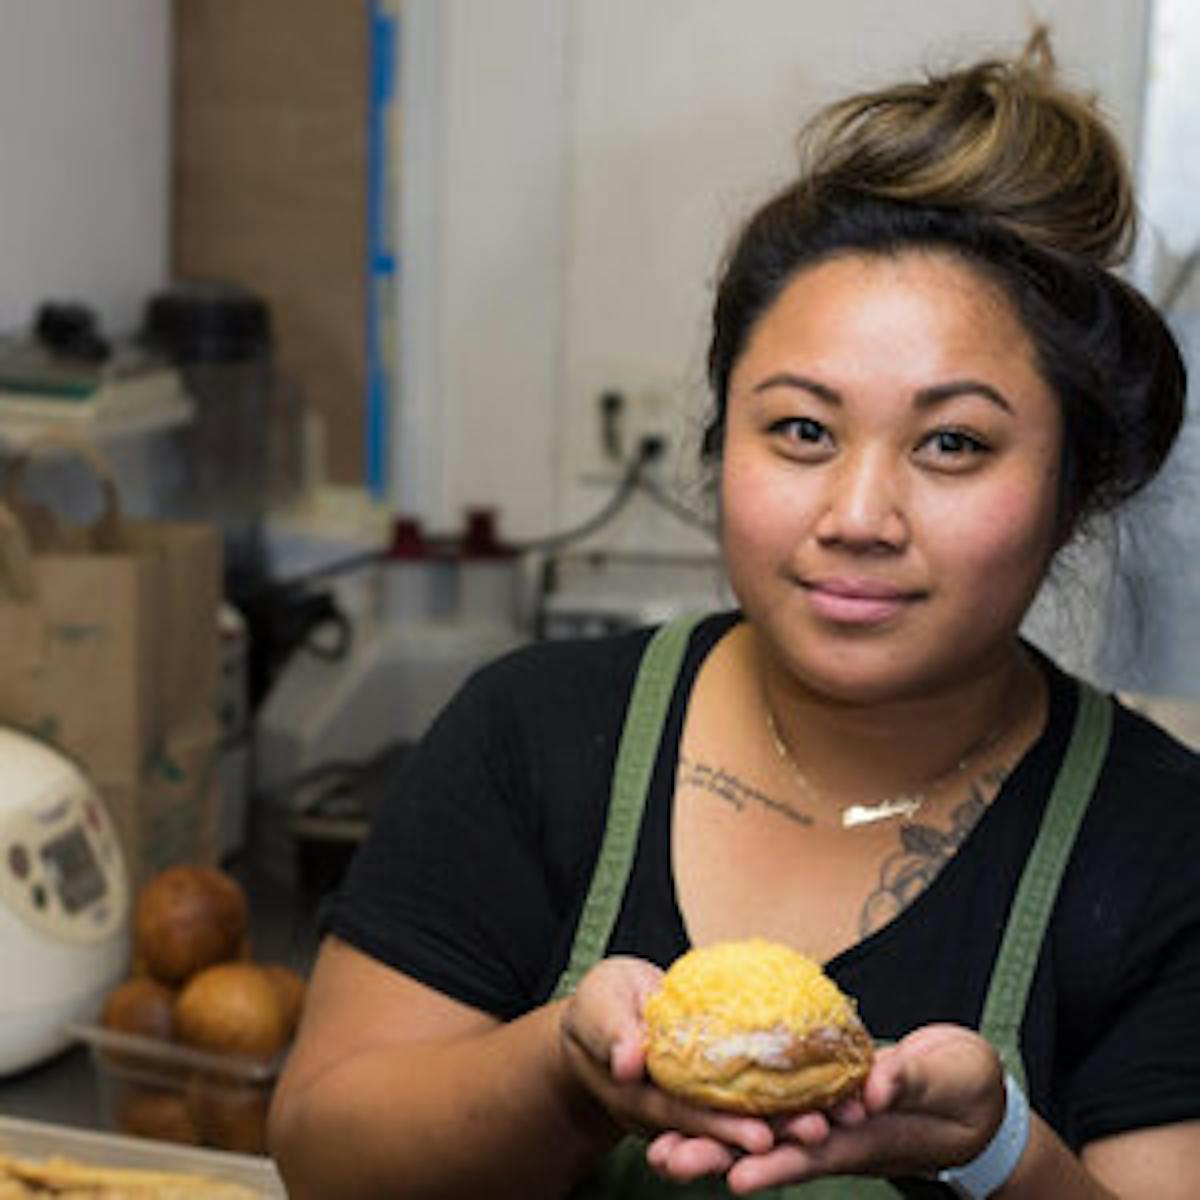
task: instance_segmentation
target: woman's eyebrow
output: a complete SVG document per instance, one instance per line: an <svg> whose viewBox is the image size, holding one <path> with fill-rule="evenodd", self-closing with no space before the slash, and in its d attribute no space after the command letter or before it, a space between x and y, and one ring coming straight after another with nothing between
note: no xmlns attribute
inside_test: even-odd
<svg viewBox="0 0 1200 1200"><path fill-rule="evenodd" d="M838 406L843 402L840 394L835 390L808 377L788 372L781 372L768 377L754 386L753 393L760 393L778 387L794 388L805 391L826 402Z"/></svg>
<svg viewBox="0 0 1200 1200"><path fill-rule="evenodd" d="M998 389L982 381L971 379L954 380L920 389L915 396L914 403L917 408L922 409L931 407L963 395L977 395L992 402L1008 413L1014 412L1012 406Z"/></svg>
<svg viewBox="0 0 1200 1200"><path fill-rule="evenodd" d="M953 380L919 389L914 398L914 404L919 409L926 409L964 395L977 395L990 401L1008 413L1013 413L1013 407L1000 391L993 386L980 380L970 379ZM759 393L778 387L792 388L804 391L829 404L840 406L843 401L839 391L806 376L790 372L781 372L768 377L754 386L753 393Z"/></svg>

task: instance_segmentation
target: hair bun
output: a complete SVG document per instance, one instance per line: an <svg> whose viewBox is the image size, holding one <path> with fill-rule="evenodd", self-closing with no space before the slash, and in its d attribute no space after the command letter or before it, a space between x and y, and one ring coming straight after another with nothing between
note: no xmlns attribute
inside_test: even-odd
<svg viewBox="0 0 1200 1200"><path fill-rule="evenodd" d="M1015 61L989 60L955 72L852 97L825 109L801 134L800 149L812 199L849 192L928 206L965 210L993 220L1034 245L1084 256L1100 266L1112 266L1127 255L1135 233L1132 193L1123 150L1091 97L1059 85L1047 29L1039 27Z"/></svg>

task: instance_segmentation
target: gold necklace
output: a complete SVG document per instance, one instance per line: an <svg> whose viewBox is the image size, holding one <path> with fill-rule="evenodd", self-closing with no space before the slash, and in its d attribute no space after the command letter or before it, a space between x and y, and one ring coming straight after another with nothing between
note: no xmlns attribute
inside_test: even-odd
<svg viewBox="0 0 1200 1200"><path fill-rule="evenodd" d="M851 828L900 817L906 823L911 821L930 796L963 774L979 756L999 742L1016 724L1016 718L993 728L977 739L951 767L936 776L917 792L903 792L871 804L858 804L842 807L840 822L843 828ZM764 698L764 708L768 730L778 757L814 801L821 801L820 793L804 773L781 736L771 708Z"/></svg>

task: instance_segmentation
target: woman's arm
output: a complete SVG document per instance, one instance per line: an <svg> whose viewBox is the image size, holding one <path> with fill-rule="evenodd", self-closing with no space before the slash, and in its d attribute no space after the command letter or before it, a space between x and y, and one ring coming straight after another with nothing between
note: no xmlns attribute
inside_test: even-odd
<svg viewBox="0 0 1200 1200"><path fill-rule="evenodd" d="M1166 1126L1144 1129L1098 1140L1083 1149L1082 1160L1090 1172L1124 1200L1187 1200L1197 1194L1196 1165L1200 1160L1200 1122L1190 1121Z"/></svg>
<svg viewBox="0 0 1200 1200"><path fill-rule="evenodd" d="M572 1001L551 1003L507 1024L451 999L379 963L342 942L327 939L313 974L298 1039L274 1095L270 1120L270 1145L293 1200L461 1197L563 1198L628 1128L680 1128L759 1152L772 1142L763 1122L707 1112L673 1101L646 1083L641 1069L640 996L657 969L633 960L609 960L588 974Z"/></svg>
<svg viewBox="0 0 1200 1200"><path fill-rule="evenodd" d="M327 939L318 955L297 1040L275 1092L270 1115L270 1145L293 1200L394 1196L561 1196L615 1135L603 1114L570 1079L558 1048L558 1006L545 1007L509 1025L437 993L335 939Z"/></svg>

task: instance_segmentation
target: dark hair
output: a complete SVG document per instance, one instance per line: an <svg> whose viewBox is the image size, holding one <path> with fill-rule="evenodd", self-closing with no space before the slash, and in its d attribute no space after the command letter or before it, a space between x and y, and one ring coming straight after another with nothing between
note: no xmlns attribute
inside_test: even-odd
<svg viewBox="0 0 1200 1200"><path fill-rule="evenodd" d="M1060 518L1062 537L1089 514L1111 510L1150 481L1161 467L1182 425L1186 375L1178 347L1164 321L1142 295L1107 269L1125 254L1132 238L1133 210L1125 165L1118 146L1089 101L1053 86L1048 41L1040 30L1016 63L985 62L965 71L843 101L820 115L801 136L807 164L798 179L763 205L746 224L726 261L716 296L707 371L716 406L701 443L705 459L720 455L730 375L758 321L793 277L804 268L844 253L891 255L919 248L953 253L998 285L1013 305L1034 344L1040 370L1062 405L1064 425Z"/></svg>

